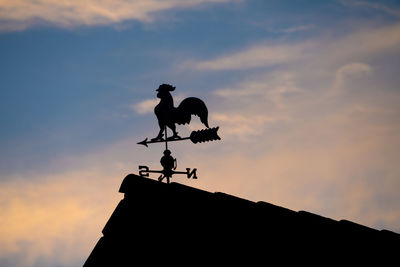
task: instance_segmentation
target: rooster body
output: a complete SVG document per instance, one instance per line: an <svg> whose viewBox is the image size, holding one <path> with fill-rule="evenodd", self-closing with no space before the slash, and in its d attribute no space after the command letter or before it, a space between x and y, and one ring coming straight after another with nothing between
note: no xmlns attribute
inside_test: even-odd
<svg viewBox="0 0 400 267"><path fill-rule="evenodd" d="M172 96L170 92L175 90L175 87L168 84L161 84L157 90L157 97L161 99L159 104L155 107L154 112L157 117L160 130L157 136L151 140L158 140L162 139L165 127L169 127L173 132L172 138L179 138L178 134L176 131L176 124L189 124L191 120L191 115L195 115L199 116L201 122L208 128L208 112L207 108L205 104L201 99L193 97L189 97L185 99L180 103L178 107L174 107L174 104Z"/></svg>

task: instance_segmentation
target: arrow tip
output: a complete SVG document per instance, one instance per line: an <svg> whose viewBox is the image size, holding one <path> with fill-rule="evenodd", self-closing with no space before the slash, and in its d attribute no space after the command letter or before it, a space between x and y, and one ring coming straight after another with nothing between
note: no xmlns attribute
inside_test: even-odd
<svg viewBox="0 0 400 267"><path fill-rule="evenodd" d="M146 139L142 141L137 143L138 144L144 145L144 146L148 147L147 142L148 139L146 137Z"/></svg>

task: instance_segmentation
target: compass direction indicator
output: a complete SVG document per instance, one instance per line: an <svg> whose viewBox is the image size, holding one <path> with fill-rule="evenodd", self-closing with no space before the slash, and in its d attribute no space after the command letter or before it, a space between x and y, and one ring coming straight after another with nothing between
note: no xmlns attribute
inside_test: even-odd
<svg viewBox="0 0 400 267"><path fill-rule="evenodd" d="M143 177L149 177L149 173L157 173L162 174L157 178L161 182L166 178L167 183L170 183L170 179L175 174L185 174L188 179L197 179L197 169L186 168L186 171L176 171L177 165L177 160L171 156L171 152L168 148L168 143L171 142L189 140L194 144L208 142L217 140L221 140L218 134L219 127L210 128L208 124L208 110L205 104L201 99L193 97L189 97L185 99L176 107L174 107L172 96L170 92L175 90L175 87L168 84L161 84L157 90L157 97L160 98L160 103L155 107L154 111L157 118L160 129L158 135L154 138L150 139L146 138L143 141L136 143L148 147L148 144L165 143L165 149L161 158L160 162L164 170L150 170L148 166L140 165L139 168L139 175ZM180 137L176 130L176 124L190 124L192 114L197 116L201 119L199 120L208 128L200 130L192 131L189 137ZM167 135L167 126L172 131L173 135L169 137Z"/></svg>
<svg viewBox="0 0 400 267"><path fill-rule="evenodd" d="M158 173L163 174L157 179L160 181L161 181L165 178L167 178L167 183L169 183L169 179L172 177L167 176L166 172L163 170L150 170L148 166L139 166L139 175L143 177L149 177L149 173ZM173 171L172 170L171 175L176 174L186 174L187 178L188 179L193 178L191 179L197 179L197 168L192 168L194 169L188 168L186 168L186 171Z"/></svg>

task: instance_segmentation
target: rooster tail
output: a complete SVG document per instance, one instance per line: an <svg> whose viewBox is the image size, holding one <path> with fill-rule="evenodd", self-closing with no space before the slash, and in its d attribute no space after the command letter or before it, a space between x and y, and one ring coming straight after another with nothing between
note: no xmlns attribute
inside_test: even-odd
<svg viewBox="0 0 400 267"><path fill-rule="evenodd" d="M205 116L200 116L200 121L208 128L209 128L208 121L208 111L207 111Z"/></svg>
<svg viewBox="0 0 400 267"><path fill-rule="evenodd" d="M208 110L205 104L201 99L193 97L189 97L185 99L184 99L177 108L176 110L177 114L176 119L178 124L189 124L191 120L191 115L194 115L199 116L201 122L208 128L209 128L208 121Z"/></svg>

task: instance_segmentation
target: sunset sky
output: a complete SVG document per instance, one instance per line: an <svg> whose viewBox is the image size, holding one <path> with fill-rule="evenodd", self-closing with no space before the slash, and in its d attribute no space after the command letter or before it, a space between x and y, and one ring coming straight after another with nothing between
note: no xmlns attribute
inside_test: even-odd
<svg viewBox="0 0 400 267"><path fill-rule="evenodd" d="M400 232L400 1L334 0L330 1L278 0L86 0L55 1L51 0L0 0L0 266L81 266L100 237L102 229L122 196L117 190L128 173L138 173L138 164L158 169L164 146L155 144L147 148L135 143L157 135L158 127L153 108L158 103L155 90L162 82L174 85L175 104L187 96L202 98L208 106L210 127L220 126L221 141L195 145L181 142L171 145L172 155L178 159L178 169L198 167L198 181L176 176L174 181L212 192L219 191L255 201L264 201L295 210L304 210L338 220L345 219L375 228ZM190 126L177 126L182 137L203 127L197 117Z"/></svg>

